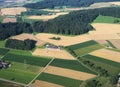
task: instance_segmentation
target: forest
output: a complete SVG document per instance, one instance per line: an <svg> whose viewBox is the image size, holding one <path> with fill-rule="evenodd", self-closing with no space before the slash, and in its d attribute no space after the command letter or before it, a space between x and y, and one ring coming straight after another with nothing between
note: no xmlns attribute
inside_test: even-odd
<svg viewBox="0 0 120 87"><path fill-rule="evenodd" d="M16 35L23 33L33 33L33 31L36 32L41 33L45 32L43 33L51 33L60 34L73 35L77 35L89 32L91 30L93 30L93 28L90 23L93 22L94 19L100 15L107 16L117 17L120 18L120 7L113 7L109 8L103 8L87 10L77 11L72 12L66 15L57 17L57 18L47 21L39 21L32 23L34 24L24 23L19 22L17 23L6 23L0 24L0 40L3 40L11 36Z"/></svg>
<svg viewBox="0 0 120 87"><path fill-rule="evenodd" d="M23 41L14 39L8 39L6 42L5 47L10 48L24 50L31 50L35 47L36 41L27 39Z"/></svg>
<svg viewBox="0 0 120 87"><path fill-rule="evenodd" d="M51 8L55 8L57 6L61 6L74 7L85 7L89 6L94 3L101 2L109 2L116 1L120 1L120 0L43 0L43 1L35 3L32 3L24 5L25 7L37 9Z"/></svg>

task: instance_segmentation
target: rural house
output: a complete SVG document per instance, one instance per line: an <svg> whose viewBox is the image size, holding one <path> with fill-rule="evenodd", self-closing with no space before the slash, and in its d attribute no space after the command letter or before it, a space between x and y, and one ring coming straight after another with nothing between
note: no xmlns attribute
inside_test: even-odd
<svg viewBox="0 0 120 87"><path fill-rule="evenodd" d="M10 67L12 65L10 63L0 60L0 69L6 69Z"/></svg>

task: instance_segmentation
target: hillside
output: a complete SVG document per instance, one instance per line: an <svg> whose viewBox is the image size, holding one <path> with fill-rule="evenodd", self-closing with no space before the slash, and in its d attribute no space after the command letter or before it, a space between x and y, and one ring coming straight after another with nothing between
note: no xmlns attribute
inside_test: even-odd
<svg viewBox="0 0 120 87"><path fill-rule="evenodd" d="M49 8L55 8L57 6L62 6L75 7L85 7L89 6L94 3L101 2L109 2L116 1L120 1L120 0L43 0L45 1L30 4L26 4L25 7L38 9Z"/></svg>

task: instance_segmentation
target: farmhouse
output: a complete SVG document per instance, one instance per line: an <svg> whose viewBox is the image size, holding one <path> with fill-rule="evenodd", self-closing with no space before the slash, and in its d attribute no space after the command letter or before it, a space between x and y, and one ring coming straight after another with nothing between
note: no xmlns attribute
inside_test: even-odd
<svg viewBox="0 0 120 87"><path fill-rule="evenodd" d="M0 60L0 69L6 69L10 67L12 65L10 63Z"/></svg>

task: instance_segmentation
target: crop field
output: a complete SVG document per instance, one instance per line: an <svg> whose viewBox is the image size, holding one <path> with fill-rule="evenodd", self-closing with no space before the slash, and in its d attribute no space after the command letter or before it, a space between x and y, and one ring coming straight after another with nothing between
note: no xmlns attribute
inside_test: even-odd
<svg viewBox="0 0 120 87"><path fill-rule="evenodd" d="M92 55L88 55L90 54L84 56L81 58L87 61L90 61L91 63L95 63L94 64L103 68L106 69L111 76L114 75L120 71L120 67L119 69L120 63L109 60L105 59L104 58Z"/></svg>
<svg viewBox="0 0 120 87"><path fill-rule="evenodd" d="M0 48L4 48L5 46L6 40L1 40L0 43Z"/></svg>
<svg viewBox="0 0 120 87"><path fill-rule="evenodd" d="M10 38L15 39L23 41L27 39L29 39L37 41L36 46L40 46L44 44L44 42L40 40L38 40L33 36L35 35L25 33L18 35L17 35Z"/></svg>
<svg viewBox="0 0 120 87"><path fill-rule="evenodd" d="M53 34L41 33L37 34L35 37L39 40L43 40L41 41L48 42L54 44L58 46L67 46L80 43L85 42L90 40L92 40L88 38L88 35L84 34L86 35L72 36L66 36ZM62 39L59 40L57 40L49 39L54 37L59 37ZM41 37L42 37L42 38L41 39Z"/></svg>
<svg viewBox="0 0 120 87"><path fill-rule="evenodd" d="M7 55L4 56L2 60L8 61L11 62L12 66L11 64L11 67L6 70L4 70L0 71L0 77L5 79L10 80L17 82L28 84L32 79L33 81L33 79L43 68L44 67L48 64L51 59L50 58L36 57L32 56L29 52L25 51L22 51L24 52L17 50L19 51L15 50L10 51Z"/></svg>
<svg viewBox="0 0 120 87"><path fill-rule="evenodd" d="M120 5L120 2L108 2L115 5Z"/></svg>
<svg viewBox="0 0 120 87"><path fill-rule="evenodd" d="M48 66L44 72L47 73L51 74L65 77L74 79L78 80L82 80L82 81L92 78L94 78L96 75L91 74L79 71L69 69L65 68L63 68L52 66Z"/></svg>
<svg viewBox="0 0 120 87"><path fill-rule="evenodd" d="M37 80L31 85L34 87L34 86L37 87L65 87L57 84L56 84L44 81Z"/></svg>
<svg viewBox="0 0 120 87"><path fill-rule="evenodd" d="M12 23L17 22L16 18L4 18L2 22L3 23L14 22Z"/></svg>
<svg viewBox="0 0 120 87"><path fill-rule="evenodd" d="M112 34L116 34L120 32L120 27L119 29L120 25L119 24L115 24L101 23L92 23L92 25L95 29L95 31L90 31L89 34L92 35L96 34L96 37L98 35L102 35L100 36L105 35ZM106 37L107 36L103 37L106 38ZM109 32L108 33L108 31L109 31ZM117 38L116 37L116 39L117 39Z"/></svg>
<svg viewBox="0 0 120 87"><path fill-rule="evenodd" d="M82 81L69 78L61 76L49 74L47 73L43 73L36 79L39 80L40 80L48 82L53 83L66 87L79 87L82 82ZM68 85L68 83L69 83L69 84Z"/></svg>
<svg viewBox="0 0 120 87"><path fill-rule="evenodd" d="M108 40L118 49L120 49L120 45L119 42L120 44L120 39L115 39L111 40Z"/></svg>
<svg viewBox="0 0 120 87"><path fill-rule="evenodd" d="M103 48L101 45L96 42L92 40L82 43L70 46L66 47L66 49L70 52L72 53L73 51L75 54L75 55L80 56L82 56L96 50ZM72 51L72 52L71 52L71 51Z"/></svg>
<svg viewBox="0 0 120 87"><path fill-rule="evenodd" d="M74 60L75 58L69 53L67 51L58 49L59 50L53 49L39 49L39 48L35 50L32 54L35 56L44 56L56 58L65 59Z"/></svg>
<svg viewBox="0 0 120 87"><path fill-rule="evenodd" d="M89 53L92 55L96 56L109 60L120 63L120 53L118 52L106 49L99 49L101 50L96 50L96 51Z"/></svg>
<svg viewBox="0 0 120 87"><path fill-rule="evenodd" d="M71 69L72 70L84 72L94 74L96 75L96 73L88 69L81 64L76 60L68 60L60 59L57 59L53 60L53 62L49 65L52 66L64 68Z"/></svg>
<svg viewBox="0 0 120 87"><path fill-rule="evenodd" d="M1 48L0 49L0 56L2 56L6 54L7 52L8 54L9 49Z"/></svg>
<svg viewBox="0 0 120 87"><path fill-rule="evenodd" d="M8 82L0 81L0 86L3 87L24 87L16 84L13 84Z"/></svg>
<svg viewBox="0 0 120 87"><path fill-rule="evenodd" d="M92 22L95 23L114 23L115 20L120 20L120 18L116 18L109 16L104 16L100 15Z"/></svg>
<svg viewBox="0 0 120 87"><path fill-rule="evenodd" d="M51 15L47 15L35 16L28 16L27 19L31 19L38 20L49 21L47 20L53 19L61 15L65 15L69 13L67 12L61 12Z"/></svg>
<svg viewBox="0 0 120 87"><path fill-rule="evenodd" d="M24 12L28 10L27 9L23 7L16 7L14 8L5 8L1 9L1 13L3 13L0 15L18 15L22 13L20 12Z"/></svg>

